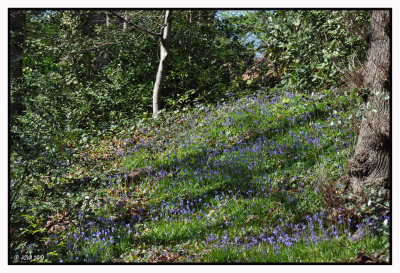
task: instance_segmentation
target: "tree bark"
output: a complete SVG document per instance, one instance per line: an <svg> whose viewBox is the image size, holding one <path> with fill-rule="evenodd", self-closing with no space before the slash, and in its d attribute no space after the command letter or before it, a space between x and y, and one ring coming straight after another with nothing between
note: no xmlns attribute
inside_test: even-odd
<svg viewBox="0 0 400 273"><path fill-rule="evenodd" d="M10 79L15 82L20 82L22 78L23 74L23 46L25 39L25 35L24 35L26 23L26 15L25 10L19 9L14 10L10 10L9 15L10 44ZM10 114L12 115L22 112L23 107L21 103L21 97L24 94L15 94L14 101L10 106Z"/></svg>
<svg viewBox="0 0 400 273"><path fill-rule="evenodd" d="M82 32L83 36L89 40L93 38L95 35L94 29L95 23L93 19L94 19L94 14L90 11L86 12L83 12L81 17L82 23ZM92 77L93 62L92 59L92 50L88 50L83 53L85 59L86 73L87 80L90 81Z"/></svg>
<svg viewBox="0 0 400 273"><path fill-rule="evenodd" d="M127 11L125 11L123 25L122 29L124 30L122 31L126 31L127 27L128 17Z"/></svg>
<svg viewBox="0 0 400 273"><path fill-rule="evenodd" d="M386 10L374 10L372 13L371 24L370 43L367 57L367 61L364 67L363 77L365 85L370 90L370 96L368 100L370 107L366 114L365 119L361 122L359 134L353 157L349 160L348 165L347 174L349 179L345 191L355 197L368 197L368 190L375 189L375 196L380 190L385 201L389 201L390 197L391 179L391 156L390 111L391 105L390 101L391 93L391 57L390 38L391 24L390 11Z"/></svg>
<svg viewBox="0 0 400 273"><path fill-rule="evenodd" d="M110 18L108 14L104 15L106 16L106 26L109 27L110 25Z"/></svg>
<svg viewBox="0 0 400 273"><path fill-rule="evenodd" d="M163 86L163 82L165 75L165 71L167 63L168 51L168 47L169 41L171 34L171 19L172 11L166 10L165 15L165 21L164 25L162 29L162 34L160 44L160 60L158 70L154 87L153 92L153 117L157 119L160 106L160 99Z"/></svg>

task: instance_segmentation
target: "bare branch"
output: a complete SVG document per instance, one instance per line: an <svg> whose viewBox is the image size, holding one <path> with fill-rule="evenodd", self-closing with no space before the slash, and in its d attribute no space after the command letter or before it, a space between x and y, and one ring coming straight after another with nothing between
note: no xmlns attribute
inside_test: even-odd
<svg viewBox="0 0 400 273"><path fill-rule="evenodd" d="M124 18L115 12L111 10L107 12L111 13L110 14L116 17L124 22L128 23L127 24L135 29L142 31L146 33L157 37L161 37L162 34L160 33L153 32L139 26L128 21Z"/></svg>

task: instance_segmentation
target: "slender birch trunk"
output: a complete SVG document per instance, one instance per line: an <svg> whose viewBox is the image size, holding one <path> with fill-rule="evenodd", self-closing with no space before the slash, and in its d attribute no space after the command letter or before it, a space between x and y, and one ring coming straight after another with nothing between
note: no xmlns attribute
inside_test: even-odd
<svg viewBox="0 0 400 273"><path fill-rule="evenodd" d="M125 10L123 25L123 29L122 27L123 31L126 31L127 28L128 16L127 12Z"/></svg>
<svg viewBox="0 0 400 273"><path fill-rule="evenodd" d="M109 27L110 25L110 18L108 14L106 14L106 26Z"/></svg>
<svg viewBox="0 0 400 273"><path fill-rule="evenodd" d="M165 72L167 63L168 49L168 45L171 34L171 19L172 11L166 9L165 14L165 21L164 25L162 29L162 34L160 44L160 59L159 66L153 91L153 117L156 118L158 117L159 107L161 94L163 86L163 81L165 76Z"/></svg>

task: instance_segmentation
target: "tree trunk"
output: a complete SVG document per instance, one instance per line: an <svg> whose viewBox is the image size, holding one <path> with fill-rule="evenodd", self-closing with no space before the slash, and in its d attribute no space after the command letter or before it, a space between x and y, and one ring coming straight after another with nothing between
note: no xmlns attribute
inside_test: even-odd
<svg viewBox="0 0 400 273"><path fill-rule="evenodd" d="M391 91L391 57L390 38L391 24L390 11L384 10L375 10L372 12L370 40L369 49L363 75L365 86L370 90L370 96L368 100L370 107L365 117L360 126L360 130L353 157L349 160L347 172L349 179L345 191L355 197L369 197L368 191L374 189L376 194L380 191L384 200L389 201L390 197L391 179L391 156L390 111L391 105L390 101Z"/></svg>
<svg viewBox="0 0 400 273"><path fill-rule="evenodd" d="M10 10L9 15L10 42L10 69L9 71L10 75L10 79L15 82L20 82L22 78L23 74L23 46L25 38L24 34L25 30L26 20L26 14L24 10L17 9L15 10ZM14 102L10 106L10 114L13 115L22 111L23 107L21 103L21 97L23 94L14 94Z"/></svg>
<svg viewBox="0 0 400 273"><path fill-rule="evenodd" d="M190 45L191 39L191 29L189 29L188 36L188 40L187 38L188 42L186 43L185 44L185 49L187 53L188 51L188 63L191 64L191 57L190 50L191 50L190 46L188 46L187 47L188 43ZM193 11L191 10L189 10L189 23L191 27L193 23L193 14L192 16Z"/></svg>
<svg viewBox="0 0 400 273"><path fill-rule="evenodd" d="M89 40L93 38L95 35L94 28L95 24L93 18L94 20L94 14L90 11L88 12L83 12L81 17L82 23L82 30L83 36ZM87 80L90 81L92 77L92 69L93 65L92 58L92 50L88 50L83 53L85 60L86 74Z"/></svg>
<svg viewBox="0 0 400 273"><path fill-rule="evenodd" d="M110 18L108 14L104 15L106 16L106 26L109 27L110 25Z"/></svg>
<svg viewBox="0 0 400 273"><path fill-rule="evenodd" d="M126 31L127 27L128 15L127 11L125 11L123 25L122 29L124 30L122 31Z"/></svg>
<svg viewBox="0 0 400 273"><path fill-rule="evenodd" d="M164 25L162 29L162 34L160 44L160 59L159 66L154 87L153 92L153 117L156 118L158 117L160 98L161 95L167 62L168 50L168 45L171 33L171 19L172 11L166 10L165 15L165 21Z"/></svg>

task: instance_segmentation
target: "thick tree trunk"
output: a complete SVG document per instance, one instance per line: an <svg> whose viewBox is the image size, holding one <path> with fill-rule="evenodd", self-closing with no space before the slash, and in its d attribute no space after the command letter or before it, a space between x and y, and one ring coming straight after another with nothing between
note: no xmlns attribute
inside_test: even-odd
<svg viewBox="0 0 400 273"><path fill-rule="evenodd" d="M349 178L346 191L354 197L368 197L368 190L375 189L375 196L380 190L385 200L390 200L391 176L391 150L390 117L391 75L391 57L390 38L391 24L390 11L382 10L372 11L370 44L363 75L365 85L370 91L369 103L370 107L365 117L361 124L358 139L353 157L349 160L347 173Z"/></svg>
<svg viewBox="0 0 400 273"><path fill-rule="evenodd" d="M10 75L10 79L15 82L20 82L22 78L23 74L23 46L25 38L24 34L26 22L26 14L24 10L10 10L9 15L10 44L10 69L9 71ZM23 107L21 103L21 97L24 94L15 94L14 101L10 106L10 110L11 116L22 111Z"/></svg>
<svg viewBox="0 0 400 273"><path fill-rule="evenodd" d="M171 19L172 11L166 10L165 15L165 22L163 28L160 45L160 59L159 66L154 87L153 92L153 117L156 118L158 117L160 98L161 95L167 62L168 50L168 45L171 33Z"/></svg>
<svg viewBox="0 0 400 273"><path fill-rule="evenodd" d="M23 55L24 32L25 26L26 15L24 10L10 10L10 29L11 33L10 48L10 69L11 75L13 79L18 79L22 77Z"/></svg>

